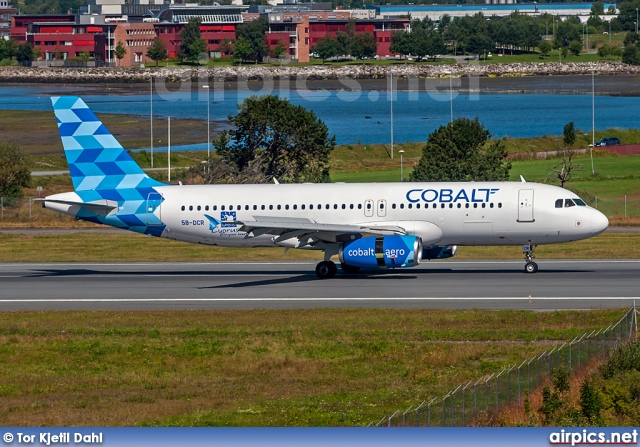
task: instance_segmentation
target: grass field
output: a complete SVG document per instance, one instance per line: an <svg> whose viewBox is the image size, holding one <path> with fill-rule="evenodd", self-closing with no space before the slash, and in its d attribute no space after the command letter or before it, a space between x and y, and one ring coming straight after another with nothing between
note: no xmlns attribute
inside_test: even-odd
<svg viewBox="0 0 640 447"><path fill-rule="evenodd" d="M625 310L610 310L539 313L527 311L433 310L319 309L280 311L53 312L0 312L0 377L0 423L4 426L167 426L363 426L396 410L442 394L462 383L492 373L594 329L608 326L621 316Z"/></svg>
<svg viewBox="0 0 640 447"><path fill-rule="evenodd" d="M0 234L0 262L8 263L19 262L75 262L79 263L98 262L231 262L251 260L262 261L317 261L322 259L322 253L317 251L291 250L285 253L283 248L269 248L239 249L191 244L144 236L123 231L122 234L71 234L61 235L51 234L29 235ZM640 233L604 233L594 238L570 243L539 246L536 251L537 260L542 263L546 259L615 259L619 258L632 259L640 259ZM522 260L521 247L459 247L455 259L507 259Z"/></svg>

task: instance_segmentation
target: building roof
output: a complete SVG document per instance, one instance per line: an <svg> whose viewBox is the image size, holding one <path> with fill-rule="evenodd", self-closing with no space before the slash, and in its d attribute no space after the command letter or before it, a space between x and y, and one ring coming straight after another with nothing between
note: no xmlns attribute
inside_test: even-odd
<svg viewBox="0 0 640 447"><path fill-rule="evenodd" d="M192 18L197 18L201 19L203 24L220 23L242 23L242 12L244 12L250 7L246 6L194 6L173 5L162 10L155 14L158 19L162 22L179 23L186 23Z"/></svg>

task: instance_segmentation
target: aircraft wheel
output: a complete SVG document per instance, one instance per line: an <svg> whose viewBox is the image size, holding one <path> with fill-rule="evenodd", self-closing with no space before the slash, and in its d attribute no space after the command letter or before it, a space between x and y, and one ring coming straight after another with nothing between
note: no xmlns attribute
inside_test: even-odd
<svg viewBox="0 0 640 447"><path fill-rule="evenodd" d="M323 261L318 263L315 270L318 278L323 279L328 279L332 278L336 275L337 271L337 267L334 262L328 261Z"/></svg>
<svg viewBox="0 0 640 447"><path fill-rule="evenodd" d="M347 265L348 264L341 263L341 266L343 273L348 274L353 274L358 273L361 269L360 267Z"/></svg>
<svg viewBox="0 0 640 447"><path fill-rule="evenodd" d="M538 265L534 262L527 262L525 266L525 272L528 273L534 273L538 271Z"/></svg>

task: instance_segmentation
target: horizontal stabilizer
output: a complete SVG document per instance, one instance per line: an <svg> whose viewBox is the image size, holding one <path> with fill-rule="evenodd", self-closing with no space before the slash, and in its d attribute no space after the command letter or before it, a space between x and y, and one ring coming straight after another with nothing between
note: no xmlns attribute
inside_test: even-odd
<svg viewBox="0 0 640 447"><path fill-rule="evenodd" d="M45 208L52 209L57 208L49 205L49 204L53 204L71 206L75 206L100 216L107 216L117 210L118 206L117 202L108 200L103 200L89 203L65 200L52 199L48 199L35 199L38 201L42 201Z"/></svg>

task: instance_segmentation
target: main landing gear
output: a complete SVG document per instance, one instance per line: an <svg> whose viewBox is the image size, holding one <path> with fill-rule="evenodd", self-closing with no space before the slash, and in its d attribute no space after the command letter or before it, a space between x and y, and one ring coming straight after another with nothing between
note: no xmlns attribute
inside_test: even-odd
<svg viewBox="0 0 640 447"><path fill-rule="evenodd" d="M525 273L536 273L538 270L538 265L533 260L535 257L533 253L536 246L528 245L523 245L523 253L525 256Z"/></svg>
<svg viewBox="0 0 640 447"><path fill-rule="evenodd" d="M318 278L323 279L328 279L332 278L336 275L337 271L337 267L335 263L331 261L323 261L318 263L315 269Z"/></svg>

